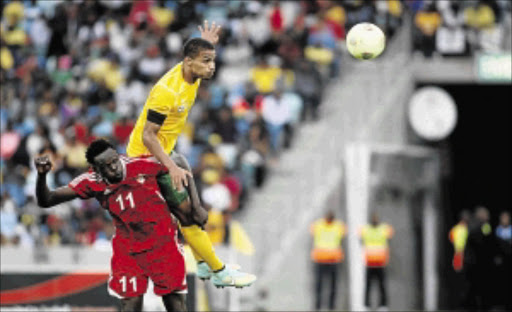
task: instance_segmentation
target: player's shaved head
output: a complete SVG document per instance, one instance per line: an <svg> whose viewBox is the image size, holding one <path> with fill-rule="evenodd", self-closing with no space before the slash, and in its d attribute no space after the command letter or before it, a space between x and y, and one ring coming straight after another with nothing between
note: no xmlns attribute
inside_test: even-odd
<svg viewBox="0 0 512 312"><path fill-rule="evenodd" d="M192 38L187 41L184 46L183 51L184 57L188 57L193 58L197 57L201 51L206 50L215 50L215 48L213 44L208 41L201 38Z"/></svg>
<svg viewBox="0 0 512 312"><path fill-rule="evenodd" d="M94 165L94 161L96 157L108 149L111 148L115 150L115 148L111 143L104 139L99 139L94 141L89 145L89 146L86 151L86 159L89 164Z"/></svg>

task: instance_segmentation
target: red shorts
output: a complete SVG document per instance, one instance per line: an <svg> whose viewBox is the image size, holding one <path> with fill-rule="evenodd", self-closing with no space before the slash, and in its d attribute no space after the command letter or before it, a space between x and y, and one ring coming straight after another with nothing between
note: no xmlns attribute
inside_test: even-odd
<svg viewBox="0 0 512 312"><path fill-rule="evenodd" d="M126 241L118 240L113 241L113 253L111 261L111 272L108 284L108 290L111 295L120 299L141 296L146 292L148 284L148 277L154 282L154 293L159 296L175 292L180 293L187 293L185 262L182 247L170 238L168 242L163 243L150 250L133 254L129 252L129 247Z"/></svg>

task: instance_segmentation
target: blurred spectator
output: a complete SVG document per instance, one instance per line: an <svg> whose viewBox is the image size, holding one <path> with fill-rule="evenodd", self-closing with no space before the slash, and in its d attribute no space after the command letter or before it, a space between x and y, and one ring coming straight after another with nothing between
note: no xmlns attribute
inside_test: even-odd
<svg viewBox="0 0 512 312"><path fill-rule="evenodd" d="M68 49L65 40L67 38L68 24L68 19L65 8L64 4L58 4L55 10L55 14L49 21L49 27L51 30L51 34L47 54L48 57L53 56L59 57L68 53Z"/></svg>
<svg viewBox="0 0 512 312"><path fill-rule="evenodd" d="M213 169L205 169L201 174L201 179L203 183L202 187L201 196L203 204L207 207L213 211L220 212L226 211L231 208L231 195L228 188L224 184L220 183L220 174L217 170Z"/></svg>
<svg viewBox="0 0 512 312"><path fill-rule="evenodd" d="M453 244L454 248L454 254L453 258L452 265L455 271L460 271L463 269L464 257L464 250L467 242L468 232L468 224L470 219L470 215L468 211L463 211L461 214L460 221L450 230L449 235L449 241Z"/></svg>
<svg viewBox="0 0 512 312"><path fill-rule="evenodd" d="M304 51L306 59L310 60L318 65L321 72L327 77L334 77L337 75L340 58L337 48L337 43L335 33L326 21L324 15L318 14L316 24L312 27L310 29L307 46Z"/></svg>
<svg viewBox="0 0 512 312"><path fill-rule="evenodd" d="M437 29L441 26L442 22L442 18L437 10L435 2L432 2L422 9L416 13L414 19L414 23L418 30L417 35L417 44L425 57L432 57L436 47L435 44L435 37Z"/></svg>
<svg viewBox="0 0 512 312"><path fill-rule="evenodd" d="M282 134L284 127L290 122L292 117L289 103L285 97L283 97L284 87L281 82L276 84L275 90L272 94L265 97L262 104L262 117L265 122L270 135L270 139L273 155L277 156L281 148Z"/></svg>
<svg viewBox="0 0 512 312"><path fill-rule="evenodd" d="M442 25L438 28L436 36L436 50L444 56L447 55L463 55L467 53L468 48L466 47L467 43L467 37L464 28L464 16L461 3L457 1L443 1L438 3L438 8L441 14L442 20Z"/></svg>
<svg viewBox="0 0 512 312"><path fill-rule="evenodd" d="M138 69L141 75L142 80L146 82L150 82L160 77L164 73L166 66L164 58L160 54L159 46L153 45L146 50L146 55L142 58L138 64Z"/></svg>
<svg viewBox="0 0 512 312"><path fill-rule="evenodd" d="M492 275L490 273L493 269L494 247L493 241L492 228L489 222L490 217L487 208L480 206L475 209L475 222L470 226L466 249L464 266L467 268L467 273L469 285L469 292L465 302L466 308L472 309L485 310L490 307L490 301L491 279Z"/></svg>
<svg viewBox="0 0 512 312"><path fill-rule="evenodd" d="M388 301L387 294L385 269L389 261L389 248L388 241L393 235L393 229L389 224L381 223L378 213L374 212L371 215L371 223L362 227L360 234L364 248L366 271L365 305L368 310L371 306L370 299L370 291L373 280L377 280L380 292L379 309L387 309Z"/></svg>
<svg viewBox="0 0 512 312"><path fill-rule="evenodd" d="M495 261L497 266L496 295L496 299L497 306L506 310L512 310L512 301L508 291L510 288L510 277L512 274L512 226L510 222L510 212L504 211L500 214L499 223L496 229L495 233L497 240L497 256Z"/></svg>
<svg viewBox="0 0 512 312"><path fill-rule="evenodd" d="M260 187L265 180L267 171L266 164L266 160L270 150L270 141L269 134L263 122L254 122L250 127L245 139L242 141L241 152L241 157L240 161L243 178L243 187L250 189L254 186Z"/></svg>
<svg viewBox="0 0 512 312"><path fill-rule="evenodd" d="M1 201L0 220L1 224L0 228L1 232L1 241L2 245L9 245L15 243L16 229L18 218L16 212L16 205L8 193L4 193L1 197Z"/></svg>
<svg viewBox="0 0 512 312"><path fill-rule="evenodd" d="M281 76L282 72L280 68L275 66L271 66L268 61L266 57L261 57L256 65L251 70L251 81L255 86L257 91L263 94L268 94L274 91L276 82Z"/></svg>
<svg viewBox="0 0 512 312"><path fill-rule="evenodd" d="M322 307L322 287L325 281L329 279L330 287L328 306L329 310L334 310L335 306L337 290L339 264L344 260L344 254L341 245L342 240L345 235L346 231L344 223L335 219L335 215L333 210L329 210L324 217L314 222L310 227L310 231L314 241L311 253L311 259L315 264L315 308L318 312Z"/></svg>
<svg viewBox="0 0 512 312"><path fill-rule="evenodd" d="M301 60L296 64L295 71L295 84L294 89L302 99L303 103L303 108L301 114L301 121L304 121L310 117L314 120L318 120L318 107L321 105L323 85L321 75L312 62L305 60Z"/></svg>

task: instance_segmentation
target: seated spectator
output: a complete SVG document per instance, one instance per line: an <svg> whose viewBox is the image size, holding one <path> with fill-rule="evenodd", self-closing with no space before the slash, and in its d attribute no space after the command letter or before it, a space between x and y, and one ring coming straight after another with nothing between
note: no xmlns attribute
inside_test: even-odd
<svg viewBox="0 0 512 312"><path fill-rule="evenodd" d="M334 32L324 19L325 15L319 14L316 23L312 28L311 26L308 39L308 44L304 52L307 59L315 63L319 66L321 72L327 77L333 77L337 75L337 70L339 66L340 58L338 54L336 37Z"/></svg>
<svg viewBox="0 0 512 312"><path fill-rule="evenodd" d="M205 206L214 211L221 212L228 210L232 208L231 197L229 190L226 185L220 182L220 174L219 169L206 169L202 171L201 176L202 185L201 190L201 195L202 202Z"/></svg>
<svg viewBox="0 0 512 312"><path fill-rule="evenodd" d="M146 55L141 59L138 66L138 70L144 82L151 82L158 78L165 72L166 68L166 64L164 58L160 55L160 51L158 45L153 45L148 47L146 51Z"/></svg>
<svg viewBox="0 0 512 312"><path fill-rule="evenodd" d="M9 245L15 243L14 239L16 235L16 228L18 224L18 216L16 210L17 209L15 203L7 192L1 195L0 214L0 219L1 227L0 225L1 243L3 245Z"/></svg>
<svg viewBox="0 0 512 312"><path fill-rule="evenodd" d="M258 187L262 186L266 176L266 160L270 150L270 141L269 134L261 118L259 121L255 121L251 126L246 136L242 141L240 149L240 164L242 175L242 188L250 190L254 186Z"/></svg>
<svg viewBox="0 0 512 312"><path fill-rule="evenodd" d="M442 18L436 8L436 3L431 3L421 10L416 13L414 20L415 25L419 31L417 38L417 44L419 48L422 52L424 56L430 58L433 54L435 50L435 36L437 29L441 26L442 22Z"/></svg>
<svg viewBox="0 0 512 312"><path fill-rule="evenodd" d="M277 67L269 65L269 63L266 57L261 57L256 65L251 70L251 81L255 86L257 91L263 94L268 94L274 91L276 81L281 77L282 73L281 69Z"/></svg>
<svg viewBox="0 0 512 312"><path fill-rule="evenodd" d="M282 133L285 126L287 124L291 121L291 113L289 103L285 97L283 97L284 87L281 83L279 83L272 94L265 97L262 104L262 116L270 135L270 140L273 156L278 156L282 142Z"/></svg>
<svg viewBox="0 0 512 312"><path fill-rule="evenodd" d="M301 120L304 121L310 117L315 121L318 117L318 108L322 100L323 82L320 74L312 62L305 60L301 60L296 64L295 71L295 83L294 90L301 98L304 106L301 113Z"/></svg>
<svg viewBox="0 0 512 312"><path fill-rule="evenodd" d="M436 40L436 49L442 56L454 56L463 55L468 53L466 33L464 29L464 17L462 8L460 3L455 1L449 2L439 2L438 8L442 16L443 24L437 29Z"/></svg>

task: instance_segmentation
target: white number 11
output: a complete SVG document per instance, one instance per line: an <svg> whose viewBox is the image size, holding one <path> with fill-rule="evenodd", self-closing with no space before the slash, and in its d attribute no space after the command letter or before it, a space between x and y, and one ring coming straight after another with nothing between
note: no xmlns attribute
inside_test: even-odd
<svg viewBox="0 0 512 312"><path fill-rule="evenodd" d="M135 208L135 205L132 192L129 192L125 198L125 199L129 201L130 204L130 208ZM125 210L125 208L124 203L122 198L122 194L120 194L116 199L117 203L118 201L121 208L121 211Z"/></svg>

